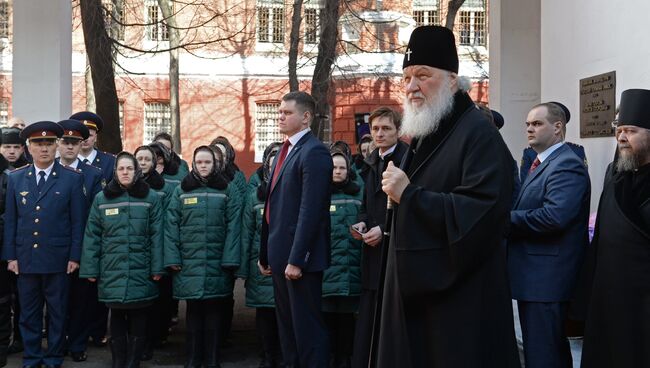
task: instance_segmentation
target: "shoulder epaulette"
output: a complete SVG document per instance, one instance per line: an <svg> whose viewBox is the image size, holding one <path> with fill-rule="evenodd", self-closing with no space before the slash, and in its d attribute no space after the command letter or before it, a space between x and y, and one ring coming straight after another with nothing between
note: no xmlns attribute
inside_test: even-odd
<svg viewBox="0 0 650 368"><path fill-rule="evenodd" d="M32 165L30 164L26 164L18 168L14 168L11 172L15 172L21 170L22 170L29 167L30 166Z"/></svg>
<svg viewBox="0 0 650 368"><path fill-rule="evenodd" d="M79 170L78 169L63 165L60 165L62 168L75 173L78 174L80 174L83 173Z"/></svg>

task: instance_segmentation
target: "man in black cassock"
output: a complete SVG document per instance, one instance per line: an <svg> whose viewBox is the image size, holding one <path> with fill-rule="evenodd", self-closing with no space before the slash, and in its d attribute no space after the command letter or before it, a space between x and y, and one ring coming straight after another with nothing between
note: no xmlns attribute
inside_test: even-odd
<svg viewBox="0 0 650 368"><path fill-rule="evenodd" d="M507 368L520 366L514 334L512 307L506 272L506 261L503 240L508 221L513 189L512 157L496 128L488 122L466 93L459 91L457 84L458 60L453 33L444 27L426 26L414 29L403 62L405 95L402 134L413 137L410 148L399 169L390 163L383 175L382 188L396 204L385 281L377 356L378 367L419 367L438 368L461 367L492 367Z"/></svg>
<svg viewBox="0 0 650 368"><path fill-rule="evenodd" d="M650 113L648 109L650 102L650 90L633 89L622 92L616 135L618 146L618 155L615 172L611 180L606 181L600 200L594 238L588 256L586 267L592 272L591 295L587 313L581 368L620 367L650 367Z"/></svg>

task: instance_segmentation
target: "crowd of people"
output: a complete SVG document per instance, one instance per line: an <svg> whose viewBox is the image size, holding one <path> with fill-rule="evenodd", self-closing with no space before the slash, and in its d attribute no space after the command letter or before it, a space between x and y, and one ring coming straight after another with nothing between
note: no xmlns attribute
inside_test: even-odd
<svg viewBox="0 0 650 368"><path fill-rule="evenodd" d="M0 273L0 367L6 364L7 354L23 351L23 367L61 367L66 353L76 362L88 360L87 344L110 345L113 368L136 367L165 342L180 301L186 302L185 367L217 367L233 318L235 278L245 279L245 304L255 309L256 329L260 341L261 367L520 367L511 300L517 299L526 367L571 367L571 355L564 328L569 317L586 320L582 368L650 365L648 342L650 212L650 115L643 110L650 101L650 90L625 90L615 126L618 151L605 180L593 242L588 236L590 181L583 147L564 141L570 111L558 101L533 105L521 129L530 143L519 168L498 131L504 123L502 115L476 104L457 86L458 60L453 33L444 27L426 26L414 30L403 60L405 95L403 114L389 107L379 107L369 116L370 134L359 138L356 155L348 144L339 140L326 147L310 131L316 103L305 91L285 94L279 109L278 127L288 139L267 146L261 166L247 179L235 163L235 150L224 136L195 148L189 164L178 156L168 133L159 133L152 143L113 156L94 147L105 122L93 112L79 112L60 122L43 121L2 131L0 173L4 268ZM48 347L40 346L45 329Z"/></svg>

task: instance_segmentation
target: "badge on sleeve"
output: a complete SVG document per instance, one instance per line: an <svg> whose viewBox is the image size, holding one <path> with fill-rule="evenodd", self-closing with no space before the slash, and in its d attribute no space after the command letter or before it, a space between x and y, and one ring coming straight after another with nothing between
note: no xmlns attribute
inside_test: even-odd
<svg viewBox="0 0 650 368"><path fill-rule="evenodd" d="M108 216L118 215L119 213L119 208L112 208L110 209L106 209L105 211L105 215Z"/></svg>

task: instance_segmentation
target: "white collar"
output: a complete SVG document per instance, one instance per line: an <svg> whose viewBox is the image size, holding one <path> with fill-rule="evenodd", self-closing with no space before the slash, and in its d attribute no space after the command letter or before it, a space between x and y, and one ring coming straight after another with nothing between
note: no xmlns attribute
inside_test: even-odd
<svg viewBox="0 0 650 368"><path fill-rule="evenodd" d="M384 160L386 156L394 152L395 148L396 150L397 142L396 144L392 146L383 153L380 153L380 151L378 151L380 159L383 160Z"/></svg>
<svg viewBox="0 0 650 368"><path fill-rule="evenodd" d="M565 142L559 142L551 146L541 153L538 154L537 158L539 159L540 163L547 159L554 151L561 147L564 143Z"/></svg>
<svg viewBox="0 0 650 368"><path fill-rule="evenodd" d="M307 134L310 130L310 128L308 127L300 131L289 137L288 138L289 141L291 146L295 146L300 140L301 138Z"/></svg>
<svg viewBox="0 0 650 368"><path fill-rule="evenodd" d="M54 164L54 162L52 162L52 164L48 167L44 169L39 168L35 165L34 164L35 172L38 179L38 174L42 171L46 172L45 173L46 179L51 174Z"/></svg>
<svg viewBox="0 0 650 368"><path fill-rule="evenodd" d="M78 158L81 162L82 161L86 158L91 165L94 161L97 155L97 150L93 148L92 152L86 157L83 156L81 152L79 153Z"/></svg>

